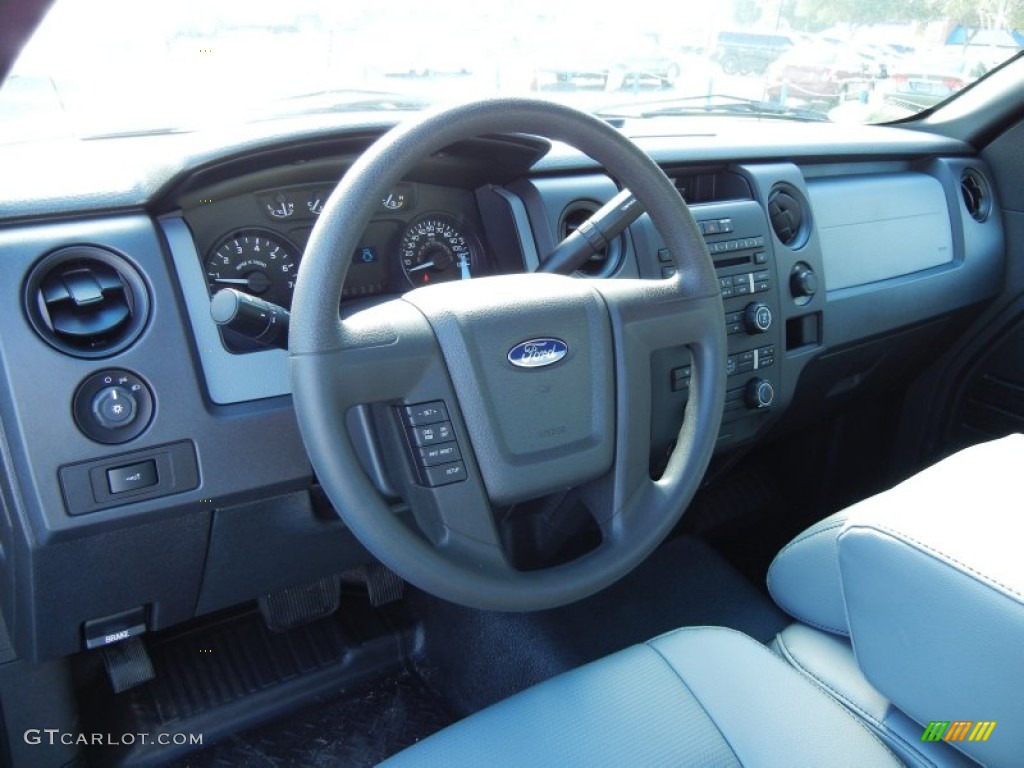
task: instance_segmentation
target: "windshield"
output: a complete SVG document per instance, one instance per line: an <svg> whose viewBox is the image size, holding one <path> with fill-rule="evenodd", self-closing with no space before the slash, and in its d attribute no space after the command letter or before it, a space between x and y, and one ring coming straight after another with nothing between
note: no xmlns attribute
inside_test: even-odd
<svg viewBox="0 0 1024 768"><path fill-rule="evenodd" d="M868 123L904 118L950 98L1018 51L1024 39L1024 4L1005 0L910 0L733 0L711 3L630 0L627 12L604 13L589 0L415 0L277 3L206 0L152 3L135 0L59 0L25 48L0 92L0 144L68 136L83 138L183 131L311 113L420 109L439 102L504 94L531 95L562 101L598 114L644 117L717 114L732 119L810 119Z"/></svg>

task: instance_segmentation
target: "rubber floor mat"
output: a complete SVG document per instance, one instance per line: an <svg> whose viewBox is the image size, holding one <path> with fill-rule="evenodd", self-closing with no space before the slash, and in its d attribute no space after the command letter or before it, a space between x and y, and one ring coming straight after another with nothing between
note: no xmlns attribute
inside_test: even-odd
<svg viewBox="0 0 1024 768"><path fill-rule="evenodd" d="M395 753L451 723L454 719L441 700L415 675L404 672L351 689L338 697L307 706L283 720L230 737L216 746L173 763L170 768L246 768L356 768L375 765Z"/></svg>
<svg viewBox="0 0 1024 768"><path fill-rule="evenodd" d="M402 650L411 640L413 625L399 608L371 609L363 596L342 597L343 608L333 615L285 632L271 632L255 609L226 614L152 636L147 642L156 678L116 696L102 668L86 658L78 674L82 682L80 702L84 726L94 733L200 734L206 746L221 744L243 732L263 737L275 723L290 719L316 701L328 709L341 707L335 720L337 727L357 736L367 730L359 708L379 704L377 716L398 723L417 720L410 714L432 702L409 681L373 685L375 681L400 681L405 667ZM134 740L130 743L89 747L88 763L99 768L153 768L185 759L196 747L182 743ZM360 703L348 711L340 700L352 696ZM312 731L300 728L305 741ZM331 727L331 719L321 721L324 728ZM277 765L264 759L259 765Z"/></svg>

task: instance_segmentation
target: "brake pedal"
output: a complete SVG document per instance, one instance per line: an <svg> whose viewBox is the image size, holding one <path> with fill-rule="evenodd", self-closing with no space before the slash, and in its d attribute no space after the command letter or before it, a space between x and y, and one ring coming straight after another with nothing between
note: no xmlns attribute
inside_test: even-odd
<svg viewBox="0 0 1024 768"><path fill-rule="evenodd" d="M361 567L366 583L370 602L373 607L377 607L400 600L404 594L404 581L394 572L382 564L374 563Z"/></svg>
<svg viewBox="0 0 1024 768"><path fill-rule="evenodd" d="M260 597L258 603L261 614L269 629L278 632L283 632L328 616L337 611L340 604L340 576L330 575L309 583L289 588Z"/></svg>
<svg viewBox="0 0 1024 768"><path fill-rule="evenodd" d="M104 646L101 650L102 659L114 692L121 693L151 680L155 678L155 672L147 650L139 637L131 637L125 640Z"/></svg>

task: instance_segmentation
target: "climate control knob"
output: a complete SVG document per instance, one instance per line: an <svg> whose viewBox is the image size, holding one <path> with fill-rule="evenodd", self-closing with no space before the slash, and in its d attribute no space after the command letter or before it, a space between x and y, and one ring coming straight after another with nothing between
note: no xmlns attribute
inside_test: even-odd
<svg viewBox="0 0 1024 768"><path fill-rule="evenodd" d="M747 305L744 315L744 322L745 328L748 334L758 334L767 332L771 327L773 320L773 316L771 310L766 304L758 302L753 302Z"/></svg>
<svg viewBox="0 0 1024 768"><path fill-rule="evenodd" d="M755 378L749 381L746 387L744 395L745 402L748 408L753 409L761 409L770 407L774 401L775 393L772 384L766 379Z"/></svg>

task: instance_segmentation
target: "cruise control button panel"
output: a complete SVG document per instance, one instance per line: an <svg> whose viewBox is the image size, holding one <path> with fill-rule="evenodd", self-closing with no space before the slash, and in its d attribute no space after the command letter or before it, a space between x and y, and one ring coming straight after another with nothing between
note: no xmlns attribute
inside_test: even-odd
<svg viewBox="0 0 1024 768"><path fill-rule="evenodd" d="M440 400L414 405L406 406L402 409L405 423L409 426L415 427L449 421L445 404Z"/></svg>
<svg viewBox="0 0 1024 768"><path fill-rule="evenodd" d="M466 475L466 469L463 461L461 461L424 468L424 475L429 486L435 487L461 481L465 479Z"/></svg>
<svg viewBox="0 0 1024 768"><path fill-rule="evenodd" d="M398 411L410 444L421 484L430 487L437 487L465 480L466 470L445 403L439 400L402 406Z"/></svg>
<svg viewBox="0 0 1024 768"><path fill-rule="evenodd" d="M420 462L424 467L428 467L459 460L462 458L457 443L453 441L448 443L433 445L419 448L419 458Z"/></svg>
<svg viewBox="0 0 1024 768"><path fill-rule="evenodd" d="M412 438L416 446L424 446L447 442L453 440L453 434L450 422L445 421L435 424L411 427L409 433Z"/></svg>

